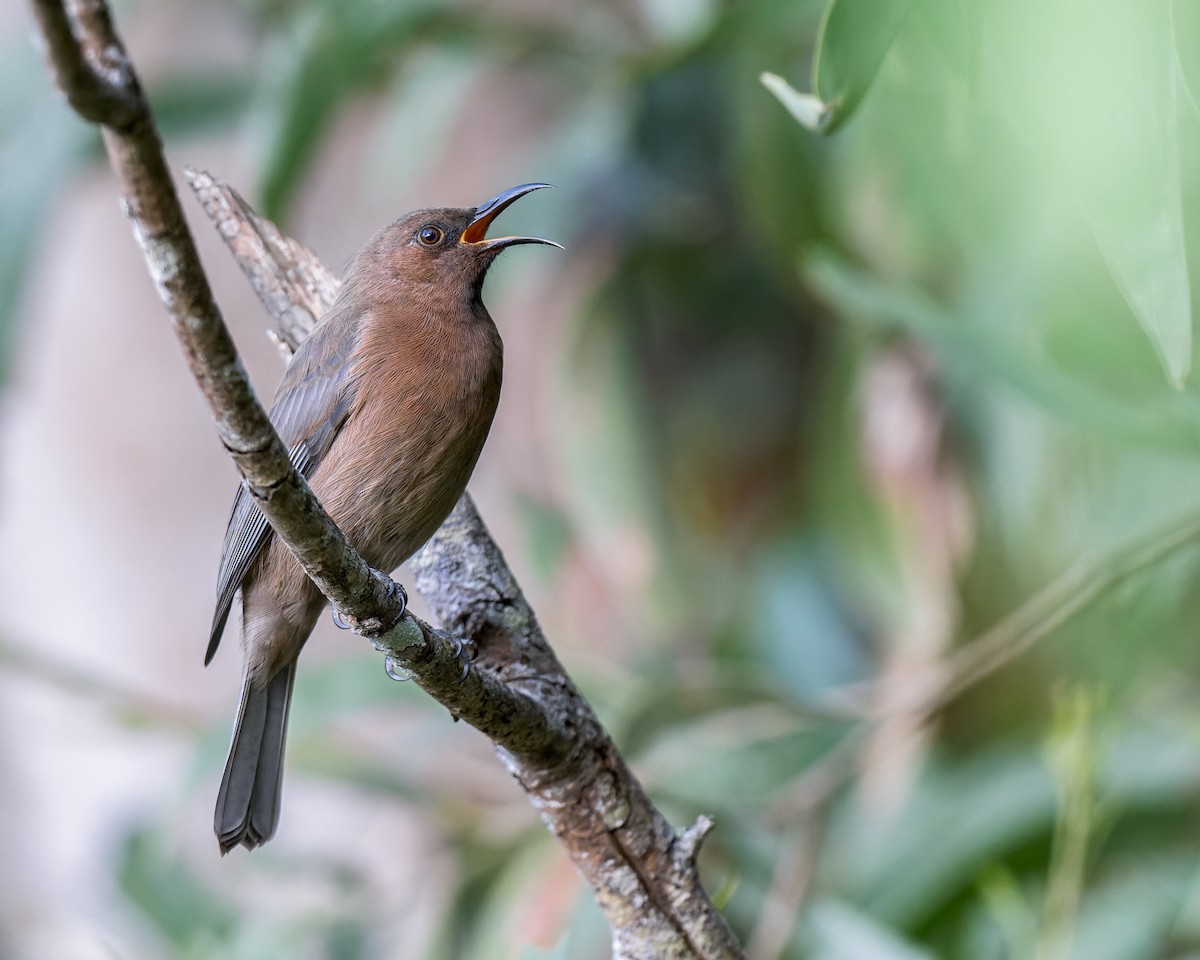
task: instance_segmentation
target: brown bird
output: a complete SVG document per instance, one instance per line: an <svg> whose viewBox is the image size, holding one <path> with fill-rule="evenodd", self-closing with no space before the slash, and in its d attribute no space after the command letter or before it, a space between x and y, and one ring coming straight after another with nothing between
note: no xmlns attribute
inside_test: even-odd
<svg viewBox="0 0 1200 960"><path fill-rule="evenodd" d="M398 219L375 236L354 259L335 303L291 358L269 414L293 461L329 514L369 565L385 572L397 568L435 532L464 491L488 434L501 390L502 340L480 297L485 273L501 250L522 243L558 244L533 237L485 238L490 223L514 201L548 183L514 187L475 209L423 209ZM240 843L252 850L272 837L278 825L285 735L297 658L327 602L285 546L277 540L244 485L236 495L224 545L217 587L218 597L205 664L215 655L235 594L241 590L244 678L241 702L215 810L214 828L223 854Z"/></svg>

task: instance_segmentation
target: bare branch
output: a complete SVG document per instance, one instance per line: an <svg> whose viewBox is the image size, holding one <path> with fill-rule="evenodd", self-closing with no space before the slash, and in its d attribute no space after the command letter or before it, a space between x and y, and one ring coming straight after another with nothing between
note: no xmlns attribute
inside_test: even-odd
<svg viewBox="0 0 1200 960"><path fill-rule="evenodd" d="M113 30L106 6L95 0L74 0L74 18L82 27L78 36L61 0L34 0L33 11L43 37L49 62L59 88L79 115L94 123L103 123L116 128L124 128L145 116L143 99L135 75Z"/></svg>
<svg viewBox="0 0 1200 960"><path fill-rule="evenodd" d="M789 945L810 891L815 881L819 851L825 828L826 802L820 809L785 829L778 845L778 853L772 878L767 890L757 924L749 939L746 953L751 960L777 960Z"/></svg>
<svg viewBox="0 0 1200 960"><path fill-rule="evenodd" d="M676 854L690 860L695 860L705 839L715 827L715 821L705 815L700 815L694 823L680 834L676 848Z"/></svg>
<svg viewBox="0 0 1200 960"><path fill-rule="evenodd" d="M371 571L345 541L294 469L252 390L212 296L181 211L148 107L101 0L80 0L72 23L59 2L33 0L55 74L83 115L102 124L105 146L125 192L125 209L195 377L211 407L220 436L275 531L330 600L368 636L414 671L417 681L453 712L492 736L504 761L593 889L612 926L616 960L742 958L734 937L702 888L695 862L698 833L678 835L650 802L591 709L563 671L499 551L466 497L414 563L419 587L443 625L479 645L480 663L461 684L456 640L408 616L390 594L390 580ZM212 205L206 205L281 328L280 339L294 344L332 299L337 284L311 253L253 215L240 198L210 180ZM122 70L98 70L97 65L124 65Z"/></svg>
<svg viewBox="0 0 1200 960"><path fill-rule="evenodd" d="M201 204L241 266L274 322L273 335L292 351L307 337L321 316L332 306L341 282L309 248L280 232L273 223L256 216L247 203L233 190L207 173L188 167L185 175Z"/></svg>

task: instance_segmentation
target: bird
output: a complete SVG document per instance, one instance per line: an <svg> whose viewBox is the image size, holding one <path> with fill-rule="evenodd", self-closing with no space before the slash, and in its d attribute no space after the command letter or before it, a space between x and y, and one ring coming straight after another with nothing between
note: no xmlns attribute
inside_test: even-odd
<svg viewBox="0 0 1200 960"><path fill-rule="evenodd" d="M531 236L486 237L491 222L517 199L550 184L530 183L513 187L476 208L425 208L400 217L377 233L352 260L335 301L291 357L268 414L292 461L335 523L369 566L387 573L400 565L432 536L463 493L483 447L498 404L502 378L503 341L481 298L484 277L500 252L518 244L561 245ZM251 850L270 840L278 827L287 721L299 654L328 602L283 543L275 536L244 483L236 493L225 536L217 583L217 599L205 661L207 667L216 653L236 596L240 591L244 669L240 704L215 808L214 827L222 856L240 844Z"/></svg>

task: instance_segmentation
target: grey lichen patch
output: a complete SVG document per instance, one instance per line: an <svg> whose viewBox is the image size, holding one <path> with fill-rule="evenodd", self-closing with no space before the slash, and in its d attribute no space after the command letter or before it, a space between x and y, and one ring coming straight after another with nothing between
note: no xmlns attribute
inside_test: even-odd
<svg viewBox="0 0 1200 960"><path fill-rule="evenodd" d="M124 92L130 87L133 77L132 64L119 44L112 42L106 44L94 55L88 57L89 63L98 78L116 90Z"/></svg>
<svg viewBox="0 0 1200 960"><path fill-rule="evenodd" d="M609 891L627 903L639 909L642 905L644 897L642 881L637 872L622 862L611 860L602 864L606 878L606 885Z"/></svg>
<svg viewBox="0 0 1200 960"><path fill-rule="evenodd" d="M131 217L137 241L141 247L151 275L161 300L165 303L171 303L174 297L169 285L178 279L186 266L176 243L170 239L152 235L144 227L143 223L135 217Z"/></svg>
<svg viewBox="0 0 1200 960"><path fill-rule="evenodd" d="M514 636L521 633L529 627L529 610L522 604L502 607L497 618L499 627Z"/></svg>
<svg viewBox="0 0 1200 960"><path fill-rule="evenodd" d="M631 811L631 807L627 798L623 796L618 796L610 803L603 807L601 811L602 818L606 826L610 829L617 829L625 825L628 820Z"/></svg>
<svg viewBox="0 0 1200 960"><path fill-rule="evenodd" d="M409 658L425 646L425 638L421 629L411 616L406 613L391 629L379 636L371 638L373 645L379 651L402 660Z"/></svg>
<svg viewBox="0 0 1200 960"><path fill-rule="evenodd" d="M605 770L595 775L588 788L589 804L607 830L617 830L627 823L631 810L628 796L621 789L617 777L610 771Z"/></svg>

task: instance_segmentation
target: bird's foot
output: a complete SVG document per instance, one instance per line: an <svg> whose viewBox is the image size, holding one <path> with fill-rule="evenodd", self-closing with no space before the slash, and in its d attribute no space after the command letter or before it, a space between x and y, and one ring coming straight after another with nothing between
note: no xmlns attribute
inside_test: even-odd
<svg viewBox="0 0 1200 960"><path fill-rule="evenodd" d="M386 583L389 598L399 598L401 606L401 618L407 612L409 595L403 585L395 581L385 574L372 568L372 573L379 579ZM334 624L339 630L348 630L353 628L353 624L345 619L335 605L334 605L331 610L331 617Z"/></svg>
<svg viewBox="0 0 1200 960"><path fill-rule="evenodd" d="M459 684L465 681L469 673L471 664L478 657L478 648L473 641L454 638L455 647L454 654L456 659L462 661L462 672L458 679Z"/></svg>
<svg viewBox="0 0 1200 960"><path fill-rule="evenodd" d="M375 571L379 575L387 582L389 597L394 598L398 597L401 605L401 618L407 612L409 599L407 592L404 586L386 575Z"/></svg>
<svg viewBox="0 0 1200 960"><path fill-rule="evenodd" d="M457 682L462 684L469 674L471 664L476 658L478 654L478 647L472 641L454 638L454 658L462 663L462 670ZM391 679L400 682L412 679L414 674L410 669L404 666L395 658L390 656L385 659L385 671Z"/></svg>

